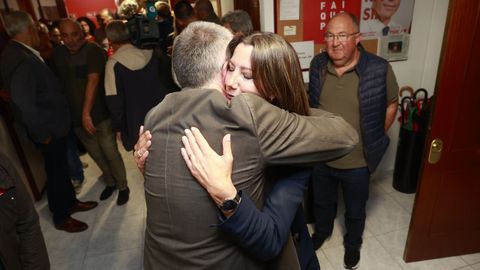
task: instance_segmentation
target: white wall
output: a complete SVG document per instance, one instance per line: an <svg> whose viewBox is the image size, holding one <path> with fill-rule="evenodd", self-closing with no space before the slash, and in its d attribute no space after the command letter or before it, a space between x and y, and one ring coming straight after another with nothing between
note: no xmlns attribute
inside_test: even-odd
<svg viewBox="0 0 480 270"><path fill-rule="evenodd" d="M435 84L440 54L443 38L443 34L446 20L449 0L415 0L408 60L395 62L390 62L395 73L400 87L408 85L415 89L420 88L426 88L431 96L434 92ZM378 171L389 171L394 169L395 155L398 141L399 125L396 120L388 133L391 140L391 144L378 168ZM264 0L260 2L260 19L262 31L274 32L274 17L273 0Z"/></svg>
<svg viewBox="0 0 480 270"><path fill-rule="evenodd" d="M274 0L262 0L264 1L260 1L260 25L261 31L266 32L274 32Z"/></svg>
<svg viewBox="0 0 480 270"><path fill-rule="evenodd" d="M415 89L424 88L428 91L430 96L434 93L436 79L441 49L448 8L449 0L417 0L415 2L411 33L408 60L395 62L391 63L400 87L408 85ZM396 150L398 142L399 127L399 123L395 122L388 134L391 139L391 143L378 169L380 171L388 171L394 168Z"/></svg>
<svg viewBox="0 0 480 270"><path fill-rule="evenodd" d="M222 14L216 14L220 17L221 17L227 13L227 12L235 10L234 9L234 1L232 0L221 0L221 4Z"/></svg>

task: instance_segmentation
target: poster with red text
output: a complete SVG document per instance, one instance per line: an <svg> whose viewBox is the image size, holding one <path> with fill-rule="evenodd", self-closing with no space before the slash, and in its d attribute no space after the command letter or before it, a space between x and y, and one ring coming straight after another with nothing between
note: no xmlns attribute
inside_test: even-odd
<svg viewBox="0 0 480 270"><path fill-rule="evenodd" d="M341 12L349 12L358 17L360 16L361 5L363 1L357 0L307 0L303 2L304 32L304 40L314 40L315 44L320 44L324 43L324 35L326 26L328 22L332 17Z"/></svg>

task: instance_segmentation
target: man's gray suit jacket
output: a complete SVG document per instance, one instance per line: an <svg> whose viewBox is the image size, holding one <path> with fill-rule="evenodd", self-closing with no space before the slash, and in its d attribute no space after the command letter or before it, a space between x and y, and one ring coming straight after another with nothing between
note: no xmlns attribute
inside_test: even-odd
<svg viewBox="0 0 480 270"><path fill-rule="evenodd" d="M234 162L232 178L237 189L249 194L257 207L261 207L263 203L264 170L267 165L296 164L314 163L339 157L349 152L358 141L358 136L352 127L340 117L320 110L313 111L313 116L302 116L288 112L272 105L260 97L249 94L242 94L236 97L228 104L222 93L212 89L187 89L167 95L165 99L148 113L145 120L145 128L152 132L152 143L149 156L146 162L145 181L145 192L147 208L147 222L145 240L144 266L146 270L155 269L264 269L264 263L254 259L212 225L217 223L217 207L208 194L192 176L188 170L180 153L181 139L186 128L198 127L217 154L222 152L221 138L227 133L231 133Z"/></svg>

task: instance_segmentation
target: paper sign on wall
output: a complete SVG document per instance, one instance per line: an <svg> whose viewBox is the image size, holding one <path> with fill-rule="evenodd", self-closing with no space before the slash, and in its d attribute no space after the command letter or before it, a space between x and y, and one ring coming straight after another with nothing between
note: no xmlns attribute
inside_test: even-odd
<svg viewBox="0 0 480 270"><path fill-rule="evenodd" d="M296 34L296 26L294 25L290 26L286 26L284 27L284 31L283 35L286 36L295 36Z"/></svg>
<svg viewBox="0 0 480 270"><path fill-rule="evenodd" d="M296 52L300 61L301 68L304 69L308 69L310 65L310 63L314 56L314 42L312 41L305 41L301 42L292 42L291 44L294 49Z"/></svg>
<svg viewBox="0 0 480 270"><path fill-rule="evenodd" d="M299 10L300 4L299 0L280 0L280 19L281 21L288 20L299 20Z"/></svg>

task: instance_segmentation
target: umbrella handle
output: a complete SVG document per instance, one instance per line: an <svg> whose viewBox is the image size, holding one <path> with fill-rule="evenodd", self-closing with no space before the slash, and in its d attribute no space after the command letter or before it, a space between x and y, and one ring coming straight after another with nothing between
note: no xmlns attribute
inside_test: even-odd
<svg viewBox="0 0 480 270"><path fill-rule="evenodd" d="M404 87L400 88L399 93L399 98L402 99L405 97L413 97L414 95L414 91L412 87L408 86L402 86ZM408 92L409 95L403 96L403 92Z"/></svg>
<svg viewBox="0 0 480 270"><path fill-rule="evenodd" d="M418 91L417 89L413 95L414 102L415 101L419 100L419 97L418 96L420 93L423 94L423 100L427 100L428 102L428 94L427 90L423 88L419 88Z"/></svg>

